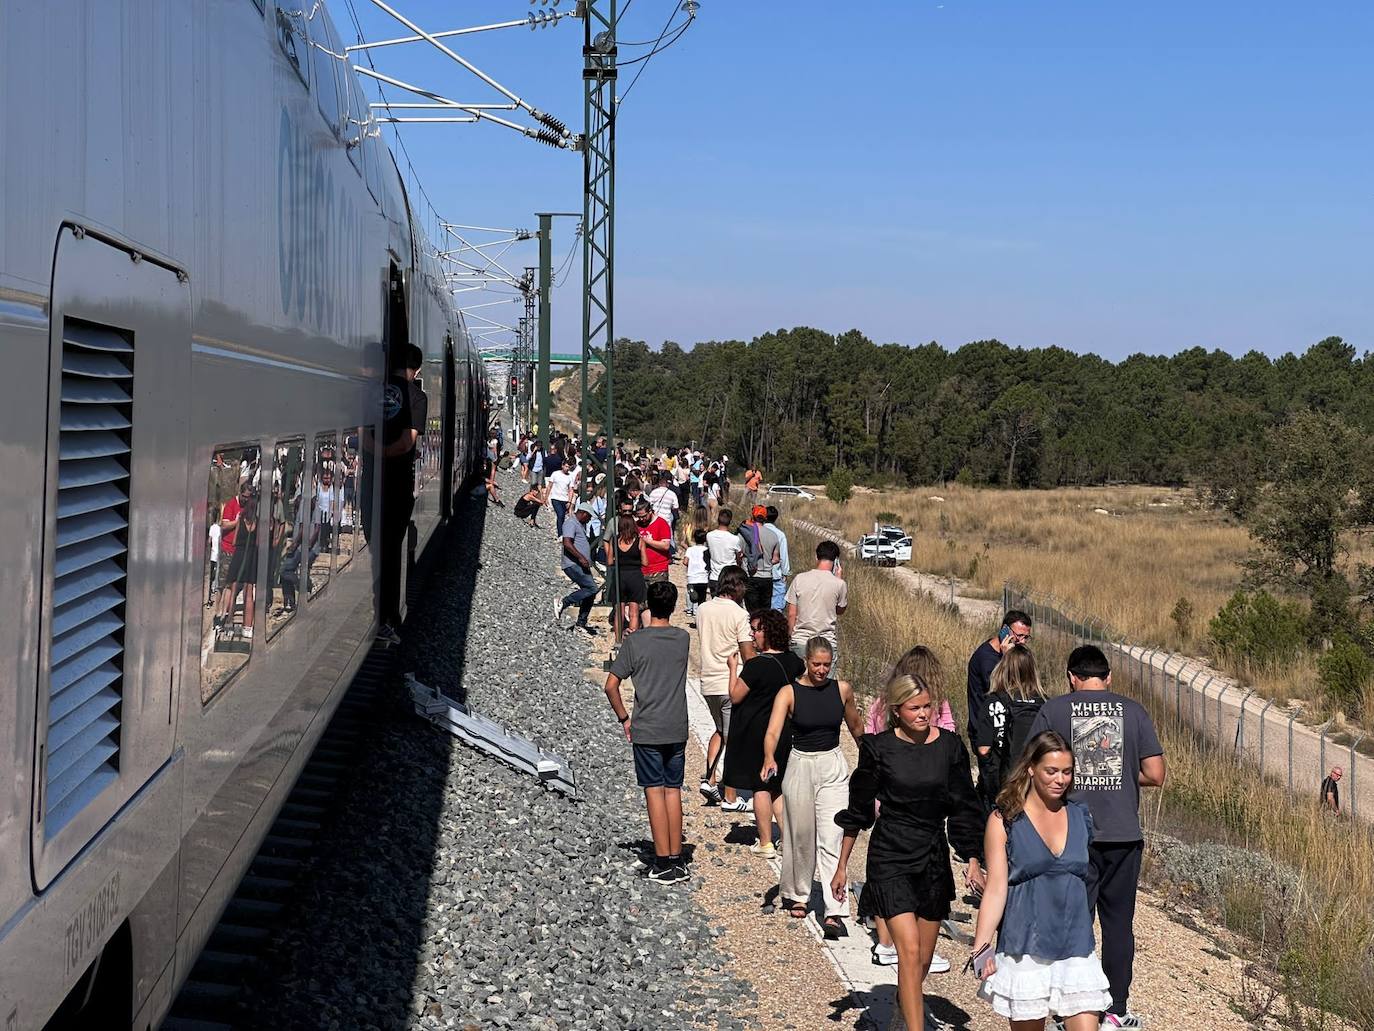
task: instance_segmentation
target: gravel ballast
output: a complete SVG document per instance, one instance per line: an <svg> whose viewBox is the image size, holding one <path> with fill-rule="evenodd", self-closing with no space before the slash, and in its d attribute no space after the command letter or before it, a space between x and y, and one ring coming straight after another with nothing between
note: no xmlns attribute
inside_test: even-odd
<svg viewBox="0 0 1374 1031"><path fill-rule="evenodd" d="M243 1025L313 1028L745 1028L737 1014L752 998L752 988L729 974L707 917L692 898L691 885L649 883L631 867L647 835L641 793L634 783L630 752L597 684L587 682L586 636L553 626L552 602L571 588L560 571L547 511L538 530L516 520L508 508L483 511L477 499L443 550L407 628L398 667L562 756L576 772L581 798L576 802L541 786L534 779L461 745L397 705L379 717L376 738L360 762L334 827L247 997ZM506 497L518 497L517 478L506 475Z"/></svg>

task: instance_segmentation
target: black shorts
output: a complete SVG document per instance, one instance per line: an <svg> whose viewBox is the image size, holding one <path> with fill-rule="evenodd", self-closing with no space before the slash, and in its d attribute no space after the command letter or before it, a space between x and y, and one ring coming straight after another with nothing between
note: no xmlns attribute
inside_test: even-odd
<svg viewBox="0 0 1374 1031"><path fill-rule="evenodd" d="M637 783L642 788L659 787L680 789L683 785L685 769L685 742L669 744L632 744Z"/></svg>

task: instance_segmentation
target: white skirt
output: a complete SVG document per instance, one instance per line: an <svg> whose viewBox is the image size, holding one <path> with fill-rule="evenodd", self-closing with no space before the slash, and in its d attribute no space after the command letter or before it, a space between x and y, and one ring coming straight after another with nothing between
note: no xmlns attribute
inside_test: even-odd
<svg viewBox="0 0 1374 1031"><path fill-rule="evenodd" d="M1065 1017L1087 1012L1105 1011L1112 1005L1108 981L1096 955L1048 961L1029 956L1011 957L999 953L995 955L996 971L981 983L978 995L991 1004L996 1013L1012 1020L1032 1020L1054 1015Z"/></svg>

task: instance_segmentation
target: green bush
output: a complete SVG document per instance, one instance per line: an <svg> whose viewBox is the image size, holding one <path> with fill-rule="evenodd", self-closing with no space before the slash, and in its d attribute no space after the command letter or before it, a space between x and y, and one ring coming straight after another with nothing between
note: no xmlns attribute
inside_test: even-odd
<svg viewBox="0 0 1374 1031"><path fill-rule="evenodd" d="M1180 640L1186 645L1192 637L1195 614L1194 606L1187 597L1179 597L1170 613L1170 618L1174 625Z"/></svg>
<svg viewBox="0 0 1374 1031"><path fill-rule="evenodd" d="M875 516L876 521L883 524L896 524L899 518L897 513L886 511L878 512Z"/></svg>
<svg viewBox="0 0 1374 1031"><path fill-rule="evenodd" d="M1263 589L1250 594L1242 590L1236 592L1209 623L1210 638L1222 652L1230 656L1243 659L1263 668L1280 667L1296 659L1306 640L1307 622L1301 607L1295 602L1280 602Z"/></svg>
<svg viewBox="0 0 1374 1031"><path fill-rule="evenodd" d="M955 477L955 482L962 486L973 486L975 481L972 469L968 466L962 466Z"/></svg>
<svg viewBox="0 0 1374 1031"><path fill-rule="evenodd" d="M1318 670L1319 680L1330 702L1348 713L1356 712L1362 705L1365 688L1374 674L1374 663L1357 642L1345 633L1340 633L1334 638L1332 648L1318 660Z"/></svg>
<svg viewBox="0 0 1374 1031"><path fill-rule="evenodd" d="M854 482L853 477L849 470L844 467L837 467L832 472L826 484L826 494L829 499L839 505L844 505L849 501L852 495Z"/></svg>

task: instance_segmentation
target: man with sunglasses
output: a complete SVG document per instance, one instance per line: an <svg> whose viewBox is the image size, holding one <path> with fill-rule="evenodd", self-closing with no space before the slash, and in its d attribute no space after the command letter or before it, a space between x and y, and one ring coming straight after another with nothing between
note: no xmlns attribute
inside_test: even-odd
<svg viewBox="0 0 1374 1031"><path fill-rule="evenodd" d="M993 787L998 781L996 766L998 758L990 751L997 738L997 729L988 721L987 706L991 674L1000 661L1004 651L1017 644L1028 645L1032 636L1032 619L1024 610L1007 610L997 634L980 645L969 659L967 671L968 731L969 742L976 756L979 770L979 793L990 812L996 800L991 796Z"/></svg>

